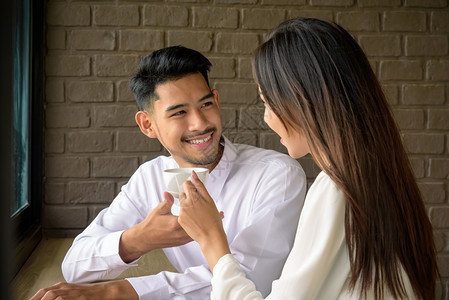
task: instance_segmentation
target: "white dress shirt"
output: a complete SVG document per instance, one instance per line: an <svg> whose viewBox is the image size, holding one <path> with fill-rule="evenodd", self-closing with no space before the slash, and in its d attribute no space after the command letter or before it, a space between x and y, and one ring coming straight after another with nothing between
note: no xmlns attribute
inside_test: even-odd
<svg viewBox="0 0 449 300"><path fill-rule="evenodd" d="M288 257L279 279L273 282L271 293L266 299L293 300L310 299L359 299L359 285L353 292L349 290L350 264L345 239L344 217L345 213L345 197L330 178L322 171L317 177L308 191L299 222L294 245ZM257 291L258 287L248 280L238 263L232 255L228 254L222 257L215 266L213 272L211 299L220 299L259 300L266 296ZM405 287L410 299L414 299L413 290L405 272L401 269ZM374 299L374 290L369 290L367 299ZM386 299L391 299L387 294Z"/></svg>
<svg viewBox="0 0 449 300"><path fill-rule="evenodd" d="M224 153L219 163L210 174L206 187L220 211L224 212L223 223L231 251L248 277L255 282L257 288L266 296L270 291L272 281L279 277L286 258L292 247L300 212L302 208L306 190L306 181L304 172L296 160L275 151L262 149L246 145L233 144L224 138ZM75 239L62 264L63 274L68 282L81 283L115 278L128 268L137 263L125 264L118 254L119 239L123 231L144 220L148 213L162 201L165 185L162 179L162 170L178 167L174 159L170 157L161 156L141 165L108 208L102 210L90 225ZM206 299L210 297L212 275L198 244L194 241L182 246L163 249L167 257L179 273L167 272L141 277L127 278L141 299ZM179 207L173 206L172 213L178 215Z"/></svg>

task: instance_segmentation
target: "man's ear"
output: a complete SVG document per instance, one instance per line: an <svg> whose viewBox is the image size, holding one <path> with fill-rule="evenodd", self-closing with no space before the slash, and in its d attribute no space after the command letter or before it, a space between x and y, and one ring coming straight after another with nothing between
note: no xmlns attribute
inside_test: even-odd
<svg viewBox="0 0 449 300"><path fill-rule="evenodd" d="M217 90L215 89L213 89L212 92L214 94L214 98L217 106L218 106L219 109L220 107L219 98L219 94Z"/></svg>
<svg viewBox="0 0 449 300"><path fill-rule="evenodd" d="M151 138L157 138L157 134L155 130L154 125L153 119L149 113L145 111L138 111L135 116L136 123L137 123L142 133Z"/></svg>

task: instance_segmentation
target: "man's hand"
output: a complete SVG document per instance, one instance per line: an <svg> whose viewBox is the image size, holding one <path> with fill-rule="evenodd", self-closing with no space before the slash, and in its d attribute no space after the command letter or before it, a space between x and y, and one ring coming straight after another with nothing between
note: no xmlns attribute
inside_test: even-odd
<svg viewBox="0 0 449 300"><path fill-rule="evenodd" d="M138 299L139 297L129 282L125 280L118 280L120 281L115 281L87 284L73 284L61 282L49 287L39 290L30 300L49 300L56 299L60 300L71 299L88 299L92 300L115 299Z"/></svg>
<svg viewBox="0 0 449 300"><path fill-rule="evenodd" d="M171 208L174 202L173 196L165 191L164 195L165 201L162 202L148 214L144 221L128 229L122 234L119 245L119 254L123 261L128 263L155 249L161 248L165 248L183 245L192 240L178 223L178 217L172 215Z"/></svg>

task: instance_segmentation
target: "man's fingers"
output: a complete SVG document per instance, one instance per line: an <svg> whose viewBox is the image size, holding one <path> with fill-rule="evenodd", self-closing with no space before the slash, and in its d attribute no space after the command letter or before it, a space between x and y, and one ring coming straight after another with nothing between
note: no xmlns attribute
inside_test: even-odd
<svg viewBox="0 0 449 300"><path fill-rule="evenodd" d="M156 213L164 215L171 214L171 209L174 202L174 198L173 197L170 193L166 192L164 192L164 196L163 194L165 200L157 205L153 210Z"/></svg>
<svg viewBox="0 0 449 300"><path fill-rule="evenodd" d="M169 204L169 205L171 209L171 205L172 206L174 202L174 198L173 195L168 192L164 192L164 195L163 195L166 202Z"/></svg>

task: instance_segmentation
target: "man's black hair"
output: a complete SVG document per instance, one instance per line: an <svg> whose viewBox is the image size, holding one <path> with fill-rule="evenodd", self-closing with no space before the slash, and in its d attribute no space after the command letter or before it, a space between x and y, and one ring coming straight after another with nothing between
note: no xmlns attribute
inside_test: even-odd
<svg viewBox="0 0 449 300"><path fill-rule="evenodd" d="M143 110L146 108L151 108L151 102L159 96L154 92L157 85L165 82L179 79L186 75L198 72L202 74L209 87L208 72L211 66L210 62L207 58L197 51L181 46L172 46L155 51L142 59L139 63L137 73L131 79L130 84L130 88L136 100L139 110Z"/></svg>

